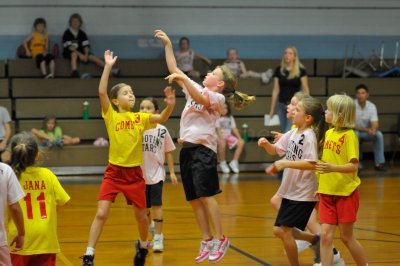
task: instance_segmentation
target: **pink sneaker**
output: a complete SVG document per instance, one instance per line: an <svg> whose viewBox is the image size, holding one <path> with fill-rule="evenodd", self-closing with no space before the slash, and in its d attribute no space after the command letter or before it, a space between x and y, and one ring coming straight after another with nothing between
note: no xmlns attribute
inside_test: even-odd
<svg viewBox="0 0 400 266"><path fill-rule="evenodd" d="M200 263L207 259L209 256L211 248L211 245L213 240L208 240L210 241L201 241L201 247L200 245L199 255L195 258L195 262L198 263Z"/></svg>
<svg viewBox="0 0 400 266"><path fill-rule="evenodd" d="M212 248L209 255L209 262L212 263L216 263L222 259L225 255L229 247L230 243L227 237L225 235L224 238L222 240L214 239L213 240L214 244L213 242Z"/></svg>

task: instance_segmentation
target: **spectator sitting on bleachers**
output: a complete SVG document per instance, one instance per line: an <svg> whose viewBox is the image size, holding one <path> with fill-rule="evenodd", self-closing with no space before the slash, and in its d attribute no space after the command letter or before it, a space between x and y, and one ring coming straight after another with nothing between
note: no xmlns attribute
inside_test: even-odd
<svg viewBox="0 0 400 266"><path fill-rule="evenodd" d="M0 149L1 161L4 162L8 156L7 157L3 157L3 153L5 150L7 146L8 141L11 137L11 124L10 126L11 119L9 113L7 109L1 106L0 107Z"/></svg>
<svg viewBox="0 0 400 266"><path fill-rule="evenodd" d="M218 153L220 161L220 167L223 173L229 173L231 168L234 173L239 173L239 159L245 145L244 141L240 135L239 130L238 130L233 116L230 109L229 103L225 102L221 109L221 116L217 119L216 124L216 128L218 136ZM227 145L229 149L235 149L234 155L232 161L228 165L226 161L226 149Z"/></svg>
<svg viewBox="0 0 400 266"><path fill-rule="evenodd" d="M26 56L31 57L36 61L36 65L40 70L44 78L48 79L54 77L55 73L55 64L53 55L48 52L48 48L49 44L48 36L45 31L46 27L46 23L45 19L41 18L36 18L33 25L35 31L24 39L23 45L25 49ZM50 74L47 74L46 64L49 66Z"/></svg>
<svg viewBox="0 0 400 266"><path fill-rule="evenodd" d="M374 168L378 171L386 171L384 165L385 161L384 152L384 141L382 132L378 130L379 126L379 123L376 106L371 102L367 100L369 96L369 90L366 84L360 84L355 87L356 97L355 103L356 105L356 125L355 132L359 140L360 146L360 154L362 151L361 146L363 142L373 141L374 150L374 158L375 164ZM361 170L362 166L360 161L359 167Z"/></svg>
<svg viewBox="0 0 400 266"><path fill-rule="evenodd" d="M186 37L182 37L179 41L179 50L175 51L175 55L176 61L178 68L182 71L187 75L197 80L200 76L200 72L199 71L194 69L193 62L194 59L196 58L200 59L204 61L209 65L213 64L212 63L210 59L200 54L195 52L191 49L190 48L190 40Z"/></svg>
<svg viewBox="0 0 400 266"><path fill-rule="evenodd" d="M256 72L252 70L247 70L243 61L238 59L238 52L236 48L229 48L227 52L227 59L224 63L236 76L238 78L260 78L263 83L266 84L269 82L273 74L273 70L269 69L262 73Z"/></svg>
<svg viewBox="0 0 400 266"><path fill-rule="evenodd" d="M63 134L61 127L57 126L55 116L49 115L44 118L43 125L42 129L39 130L35 128L30 129L36 136L40 141L42 145L49 148L58 147L62 147L65 145L74 145L80 143L80 137L73 137Z"/></svg>
<svg viewBox="0 0 400 266"><path fill-rule="evenodd" d="M71 64L71 77L80 77L79 73L77 69L77 65L78 61L85 63L92 62L100 67L104 68L104 61L99 58L90 52L90 44L88 38L86 34L81 28L83 22L82 18L79 14L75 13L70 16L69 23L69 28L64 31L63 38L63 57L70 60ZM119 69L113 69L112 74L116 76L119 74ZM82 75L82 78L89 77L88 75Z"/></svg>

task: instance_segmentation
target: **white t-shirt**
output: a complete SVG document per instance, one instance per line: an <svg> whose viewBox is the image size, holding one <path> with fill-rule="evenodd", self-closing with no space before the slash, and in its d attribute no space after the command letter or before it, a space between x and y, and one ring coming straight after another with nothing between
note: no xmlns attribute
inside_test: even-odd
<svg viewBox="0 0 400 266"><path fill-rule="evenodd" d="M378 118L376 106L371 102L367 100L365 105L362 109L356 98L355 102L356 108L356 126L362 128L368 128L371 126L371 122L375 122L378 121Z"/></svg>
<svg viewBox="0 0 400 266"><path fill-rule="evenodd" d="M3 163L0 163L0 246L4 246L7 245L7 237L5 224L6 214L6 208L10 205L16 203L26 195L20 185L19 181L11 167Z"/></svg>
<svg viewBox="0 0 400 266"><path fill-rule="evenodd" d="M165 153L175 150L175 146L171 137L166 127L160 124L157 124L156 128L144 131L142 140L143 146L143 163L142 167L143 175L147 185L155 184L161 181L164 181L166 175L164 167L165 157Z"/></svg>
<svg viewBox="0 0 400 266"><path fill-rule="evenodd" d="M201 144L211 149L215 152L217 152L217 135L215 125L216 121L220 116L221 108L225 101L225 97L220 93L215 92L203 87L192 80L190 80L195 87L204 95L208 96L210 105L207 109L202 105L195 102L186 89L183 90L186 96L187 101L181 115L180 126L180 140L184 142L188 142L197 144Z"/></svg>
<svg viewBox="0 0 400 266"><path fill-rule="evenodd" d="M283 135L276 144L276 151L280 156L285 155L286 160L296 161L303 160L314 162L318 162L318 146L316 137L314 131L309 128L298 134L298 128L295 128ZM319 201L315 193L318 189L316 177L314 170L302 170L286 168L283 173L283 178L277 193L280 197L297 201Z"/></svg>
<svg viewBox="0 0 400 266"><path fill-rule="evenodd" d="M195 53L193 50L189 49L189 50L184 52L178 51L175 52L175 56L178 68L184 72L188 72L193 70L193 63L195 55Z"/></svg>
<svg viewBox="0 0 400 266"><path fill-rule="evenodd" d="M237 78L239 78L242 73L242 69L241 66L242 62L241 60L237 60L233 62L225 61L224 64L225 65L230 69L232 73L234 73Z"/></svg>
<svg viewBox="0 0 400 266"><path fill-rule="evenodd" d="M222 136L232 135L232 129L237 127L233 116L225 116L217 119L216 126L216 128L220 128L221 132L224 135Z"/></svg>

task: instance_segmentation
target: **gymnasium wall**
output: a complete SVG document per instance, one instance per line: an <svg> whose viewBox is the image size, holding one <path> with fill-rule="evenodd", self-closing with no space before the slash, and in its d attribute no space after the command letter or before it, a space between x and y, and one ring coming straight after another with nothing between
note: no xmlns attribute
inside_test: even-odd
<svg viewBox="0 0 400 266"><path fill-rule="evenodd" d="M15 58L15 47L31 32L33 20L37 17L44 17L48 23L48 30L52 43L61 42L61 35L67 27L69 15L76 12L80 13L84 20L84 30L88 33L95 53L100 54L107 48L114 49L122 58L153 58L162 57L162 46L152 38L152 31L160 27L170 34L175 43L181 35L189 36L192 41L192 48L212 58L223 58L228 47L237 47L242 58L281 58L282 50L288 45L294 45L299 48L301 58L343 58L347 45L349 53L356 44L356 57L367 57L374 51L379 54L382 41L385 46L385 58L394 57L395 42L400 40L398 26L400 22L400 1L389 0L373 1L369 0L361 1L324 1L312 0L306 1L288 0L274 1L254 0L240 1L236 0L202 1L188 0L184 1L176 0L131 1L127 0L72 0L68 1L54 0L2 0L0 4L0 59Z"/></svg>

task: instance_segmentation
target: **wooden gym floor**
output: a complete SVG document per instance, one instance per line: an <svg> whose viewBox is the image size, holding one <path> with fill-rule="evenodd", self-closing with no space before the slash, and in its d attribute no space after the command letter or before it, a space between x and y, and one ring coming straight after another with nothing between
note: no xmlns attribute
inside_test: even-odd
<svg viewBox="0 0 400 266"><path fill-rule="evenodd" d="M288 265L281 242L273 236L271 229L276 215L269 204L269 199L276 191L280 183L276 178L267 176L262 173L240 173L240 175L226 175L220 177L223 193L218 196L222 218L224 233L231 239L231 247L223 260L217 264L224 265ZM360 207L358 220L355 225L355 234L365 249L369 265L400 265L400 168L396 166L385 173L378 173L367 169L362 172L362 184L360 188ZM72 176L59 178L72 199L70 204L60 209L58 215L59 239L63 252L57 256L59 266L81 265L80 257L85 251L89 229L97 207L96 198L101 180L99 176ZM182 185L174 186L170 183L166 183L164 189L164 221L165 252L156 254L150 251L146 265L195 265L194 258L198 252L200 235L190 207L185 200ZM110 215L96 249L95 266L133 265L134 248L133 244L138 235L132 209L126 205L123 196L119 195L111 210ZM341 253L347 265L355 265L348 251L341 242L337 230L335 244ZM299 256L301 265L312 265L312 249L303 252Z"/></svg>

